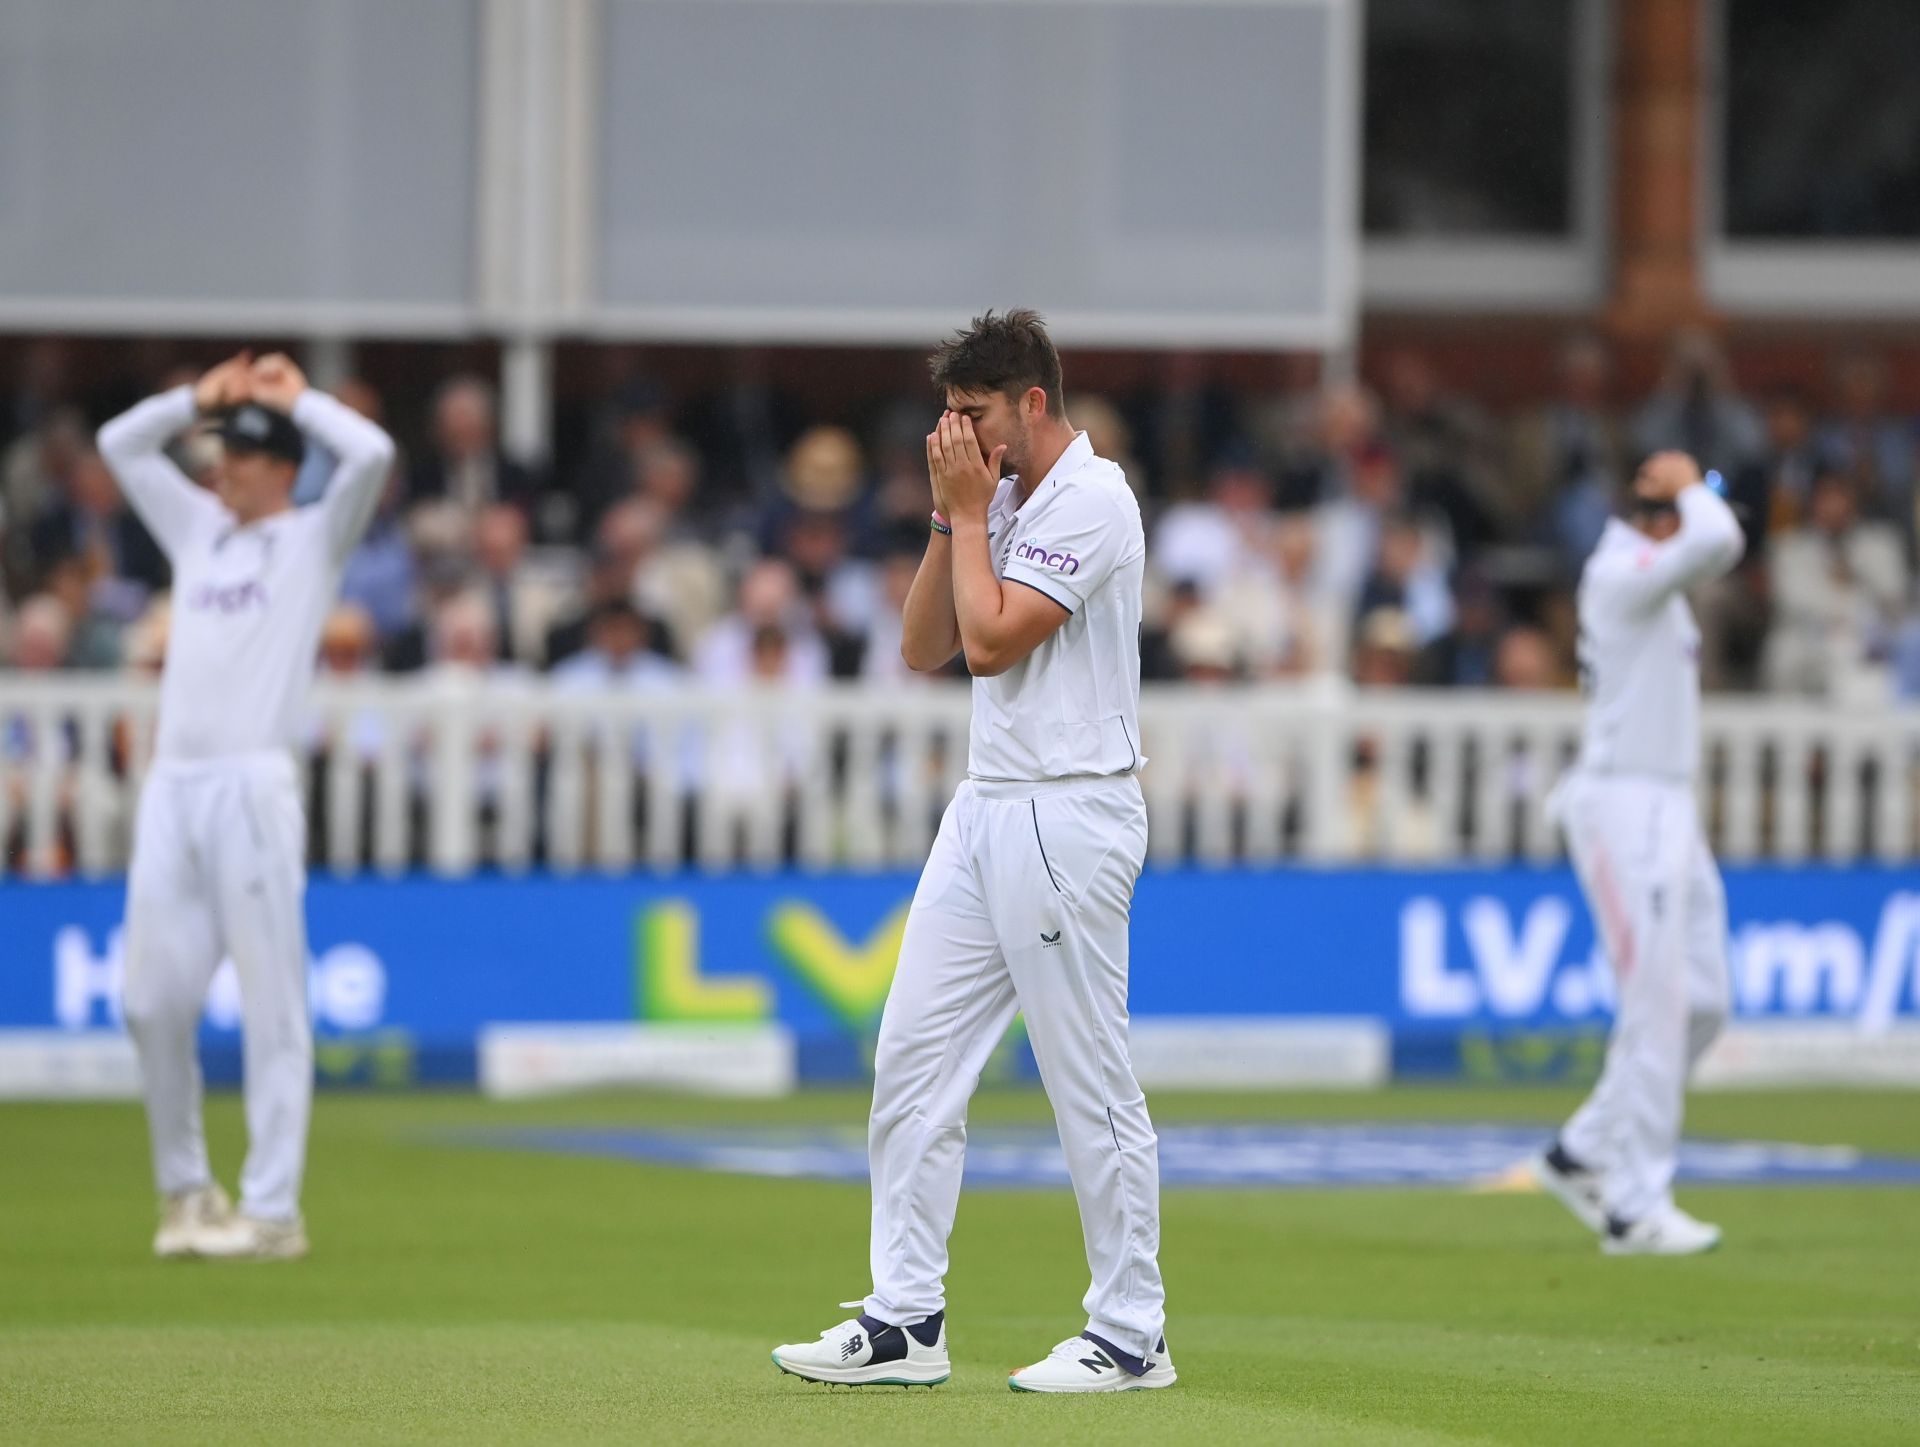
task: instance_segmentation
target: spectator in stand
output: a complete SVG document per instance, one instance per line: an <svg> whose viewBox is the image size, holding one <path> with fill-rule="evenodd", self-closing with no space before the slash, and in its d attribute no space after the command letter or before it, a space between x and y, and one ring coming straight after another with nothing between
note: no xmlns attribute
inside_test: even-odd
<svg viewBox="0 0 1920 1447"><path fill-rule="evenodd" d="M1414 631L1412 623L1404 612L1390 607L1381 607L1363 616L1356 627L1353 655L1353 678L1363 688L1391 688L1405 686L1412 682L1415 659Z"/></svg>
<svg viewBox="0 0 1920 1447"><path fill-rule="evenodd" d="M1247 451L1235 451L1218 461L1210 473L1206 500L1177 502L1166 509L1153 531L1148 559L1150 568L1164 580L1193 582L1204 599L1214 600L1265 550L1273 496L1272 483Z"/></svg>
<svg viewBox="0 0 1920 1447"><path fill-rule="evenodd" d="M1814 480L1822 469L1813 408L1807 394L1792 386L1775 389L1766 400L1763 412L1765 447L1760 457L1728 478L1727 499L1740 517L1748 545L1742 566L1754 565L1764 558L1769 535L1797 528L1804 520Z"/></svg>
<svg viewBox="0 0 1920 1447"><path fill-rule="evenodd" d="M107 589L97 588L92 565L79 554L70 554L51 563L47 569L46 592L60 601L73 625L68 651L69 666L80 669L111 669L121 664L122 634L135 615L123 618L101 610L96 601L103 591L111 593L114 580L106 580Z"/></svg>
<svg viewBox="0 0 1920 1447"><path fill-rule="evenodd" d="M483 594L492 610L495 635L503 644L503 654L522 664L536 668L544 665L547 638L569 604L569 590L551 572L530 566L527 560L528 526L526 515L513 505L495 502L482 508L473 522L473 554L476 571L474 586Z"/></svg>
<svg viewBox="0 0 1920 1447"><path fill-rule="evenodd" d="M1620 418L1610 402L1611 364L1605 345L1595 335L1580 333L1566 339L1558 356L1556 394L1541 407L1523 413L1509 430L1503 492L1511 518L1510 533L1519 538L1551 540L1567 568L1577 567L1592 550L1611 513L1618 479L1625 474L1627 448Z"/></svg>
<svg viewBox="0 0 1920 1447"><path fill-rule="evenodd" d="M878 599L865 633L858 677L864 681L891 685L912 681L916 683L937 675L919 673L907 667L901 654L903 610L924 550L914 534L904 534L884 553L879 566Z"/></svg>
<svg viewBox="0 0 1920 1447"><path fill-rule="evenodd" d="M640 495L651 456L665 448L684 448L675 436L671 422L671 404L667 390L648 377L630 378L613 399L611 424L582 469L577 484L580 535L591 538L609 508Z"/></svg>
<svg viewBox="0 0 1920 1447"><path fill-rule="evenodd" d="M433 659L435 617L445 605L469 590L474 571L472 551L473 517L464 510L443 500L415 506L407 516L406 534L415 576L414 622L384 641L385 667L398 673L424 669Z"/></svg>
<svg viewBox="0 0 1920 1447"><path fill-rule="evenodd" d="M1767 641L1765 670L1768 686L1774 690L1863 702L1881 691L1879 664L1888 658L1908 594L1906 551L1902 538L1890 524L1862 520L1858 484L1843 474L1827 471L1814 482L1806 525L1775 540L1771 569L1774 605L1773 629Z"/></svg>
<svg viewBox="0 0 1920 1447"><path fill-rule="evenodd" d="M62 491L31 528L31 545L41 586L50 562L78 555L86 564L92 585L100 591L95 605L125 620L137 615L150 592L167 586L171 575L167 560L150 534L125 503L104 461L91 447L77 455L61 480Z"/></svg>
<svg viewBox="0 0 1920 1447"><path fill-rule="evenodd" d="M1496 658L1494 684L1500 688L1510 690L1548 690L1562 687L1564 676L1551 641L1545 632L1535 627L1522 625L1511 628L1500 638Z"/></svg>
<svg viewBox="0 0 1920 1447"><path fill-rule="evenodd" d="M1730 478L1764 453L1764 430L1757 412L1739 393L1725 352L1708 332L1692 328L1681 331L1673 342L1669 360L1655 390L1633 419L1633 443L1642 455L1671 449L1685 451L1697 458L1703 469L1715 469Z"/></svg>
<svg viewBox="0 0 1920 1447"><path fill-rule="evenodd" d="M701 469L699 455L683 444L671 441L654 446L641 456L638 465L638 497L658 509L661 515L663 539L670 546L696 541L703 546L718 520L710 516L701 495Z"/></svg>
<svg viewBox="0 0 1920 1447"><path fill-rule="evenodd" d="M525 676L526 671L502 655L492 611L483 593L465 589L440 602L432 613L428 673L437 676L461 676L484 680L509 680Z"/></svg>
<svg viewBox="0 0 1920 1447"><path fill-rule="evenodd" d="M77 754L77 738L71 722L57 723L51 731L43 731L41 721L27 713L0 714L0 801L5 807L0 813L13 822L9 832L0 837L0 858L11 873L28 866L26 824L33 768L48 748L54 750L62 768L57 804L63 823L49 853L41 854L36 867L43 873L64 874L72 862L72 838L67 819L72 787L71 766ZM29 598L21 605L13 622L9 662L14 671L42 675L68 667L72 622L63 603L43 593Z"/></svg>
<svg viewBox="0 0 1920 1447"><path fill-rule="evenodd" d="M340 600L363 608L370 617L380 644L388 644L418 623L418 568L402 511L407 489L407 468L403 457L397 454L389 479L367 532L343 569ZM369 420L385 426L384 401L369 383L351 378L335 393L340 401ZM322 449L309 446L309 460Z"/></svg>
<svg viewBox="0 0 1920 1447"><path fill-rule="evenodd" d="M1296 510L1276 515L1268 526L1263 555L1237 573L1217 596L1218 608L1235 625L1237 652L1255 678L1294 678L1344 669L1349 619L1325 592L1317 560L1318 541L1312 516Z"/></svg>
<svg viewBox="0 0 1920 1447"><path fill-rule="evenodd" d="M1416 650L1424 649L1450 632L1455 620L1454 602L1445 574L1432 555L1427 536L1416 521L1403 513L1386 520L1372 569L1361 587L1356 613L1362 617L1382 609L1396 610L1406 617Z"/></svg>
<svg viewBox="0 0 1920 1447"><path fill-rule="evenodd" d="M1291 442L1277 500L1286 509L1321 506L1345 497L1353 490L1354 477L1364 461L1388 453L1381 423L1379 402L1370 391L1354 383L1329 383L1297 409L1299 436Z"/></svg>
<svg viewBox="0 0 1920 1447"><path fill-rule="evenodd" d="M1355 616L1365 586L1374 569L1389 520L1404 512L1407 503L1404 479L1396 458L1384 445L1376 445L1349 459L1342 471L1342 491L1321 504L1314 515L1322 594L1346 616Z"/></svg>
<svg viewBox="0 0 1920 1447"><path fill-rule="evenodd" d="M436 605L431 614L429 660L423 674L430 686L500 685L522 682L530 676L527 670L501 658L491 610L483 594L467 591L456 593ZM515 776L515 758L509 751L510 733L496 713L481 706L471 720L474 752L474 791L482 827L482 858L496 861L503 856L505 842L495 834ZM419 741L423 747L415 754L415 809L424 812L432 783L436 733L446 715L436 711ZM523 769L529 767L524 754L517 760Z"/></svg>
<svg viewBox="0 0 1920 1447"><path fill-rule="evenodd" d="M39 594L28 598L18 609L13 624L9 663L16 671L41 673L61 670L69 667L73 622L67 607L57 598L49 594Z"/></svg>
<svg viewBox="0 0 1920 1447"><path fill-rule="evenodd" d="M122 640L122 666L129 674L158 681L164 664L171 624L171 601L169 595L159 595L149 605L146 611L127 630Z"/></svg>
<svg viewBox="0 0 1920 1447"><path fill-rule="evenodd" d="M1469 557L1495 540L1500 528L1491 476L1493 469L1490 425L1484 413L1467 399L1445 393L1438 373L1425 353L1404 347L1388 355L1381 376L1384 440L1399 458L1407 480L1410 505L1443 520L1456 552Z"/></svg>
<svg viewBox="0 0 1920 1447"><path fill-rule="evenodd" d="M1173 827L1182 841L1183 852L1205 847L1232 847L1235 837L1244 838L1246 802L1258 770L1256 760L1267 752L1255 746L1261 727L1253 716L1215 699L1212 707L1183 732L1181 772L1198 794L1227 802L1224 810L1210 809L1192 799L1181 810ZM1174 631L1170 642L1182 689L1194 693L1224 688L1246 677L1237 621L1218 607L1202 607L1188 614Z"/></svg>
<svg viewBox="0 0 1920 1447"><path fill-rule="evenodd" d="M323 627L319 648L319 675L325 677L339 679L363 676L373 669L378 659L376 626L372 617L365 609L351 603L340 603L334 608Z"/></svg>
<svg viewBox="0 0 1920 1447"><path fill-rule="evenodd" d="M614 596L596 604L586 622L586 646L560 663L551 673L552 685L556 692L598 694L660 691L674 688L683 682L683 670L657 650L655 627L625 596ZM695 731L686 731L669 747L677 749L682 776L689 786L697 782L703 742ZM657 731L644 724L635 724L627 750L634 770L644 777L651 761L650 736ZM596 720L595 729L607 727Z"/></svg>
<svg viewBox="0 0 1920 1447"><path fill-rule="evenodd" d="M1858 353L1842 358L1835 370L1834 410L1819 431L1818 450L1823 465L1848 475L1857 485L1864 516L1893 523L1911 552L1916 526L1920 526L1915 509L1916 453L1916 419L1895 414L1887 406L1887 370L1882 360L1869 354Z"/></svg>
<svg viewBox="0 0 1920 1447"><path fill-rule="evenodd" d="M1500 642L1506 625L1499 594L1482 572L1471 569L1462 572L1454 592L1454 624L1446 634L1432 641L1419 658L1415 671L1416 682L1432 685L1471 688L1492 687L1496 677Z"/></svg>
<svg viewBox="0 0 1920 1447"><path fill-rule="evenodd" d="M538 502L536 478L528 468L505 455L499 447L494 388L483 379L471 374L457 376L442 384L434 398L430 448L412 467L409 489L410 501L444 500L472 513L490 503L506 501L530 510Z"/></svg>
<svg viewBox="0 0 1920 1447"><path fill-rule="evenodd" d="M929 487L925 440L931 426L925 400L900 401L884 408L868 433L870 454L874 465L874 483L870 501L870 523L876 537L883 540L909 533L917 538L926 531L929 511Z"/></svg>
<svg viewBox="0 0 1920 1447"><path fill-rule="evenodd" d="M581 598L575 608L549 631L542 652L551 670L587 649L594 616L601 607L614 602L632 603L632 568L623 558L602 548L596 548L588 567ZM664 644L663 652L672 657L671 642Z"/></svg>
<svg viewBox="0 0 1920 1447"><path fill-rule="evenodd" d="M32 595L21 604L12 622L8 664L17 673L44 674L64 671L71 664L72 620L64 604L49 594ZM37 724L26 714L0 720L5 738L4 757L18 764L32 758Z"/></svg>
<svg viewBox="0 0 1920 1447"><path fill-rule="evenodd" d="M37 426L15 439L0 460L0 583L7 594L17 597L33 585L38 571L35 553L35 523L72 492L72 476L82 457L92 450L92 441L85 417L78 408L62 407L46 416Z"/></svg>
<svg viewBox="0 0 1920 1447"><path fill-rule="evenodd" d="M612 597L595 605L586 626L586 646L557 665L551 673L556 686L571 691L656 688L677 682L683 676L679 667L657 650L653 624L625 597Z"/></svg>
<svg viewBox="0 0 1920 1447"><path fill-rule="evenodd" d="M793 565L814 629L828 648L832 676L842 678L858 675L868 633L880 604L875 569L864 560L850 557L848 530L844 514L802 511L790 513L780 553Z"/></svg>
<svg viewBox="0 0 1920 1447"><path fill-rule="evenodd" d="M760 665L775 651L772 635L778 635L777 651L789 683L813 686L831 674L828 648L813 628L792 565L782 559L765 558L754 564L741 581L735 610L715 624L695 652L695 672L703 683L715 687L735 687L753 677L765 677Z"/></svg>
<svg viewBox="0 0 1920 1447"><path fill-rule="evenodd" d="M713 550L692 538L671 539L667 533L672 519L665 506L650 496L621 503L604 515L597 535L596 568L624 571L625 593L645 615L666 629L665 651L684 659L727 607L726 581Z"/></svg>
<svg viewBox="0 0 1920 1447"><path fill-rule="evenodd" d="M379 656L377 628L370 612L354 603L339 603L329 615L321 633L317 680L343 682L364 678L376 668ZM351 757L364 765L377 759L387 732L384 715L372 710L355 713L339 725ZM308 731L308 748L319 753L328 739L329 721L317 714Z"/></svg>
<svg viewBox="0 0 1920 1447"><path fill-rule="evenodd" d="M755 817L773 821L781 854L791 854L797 789L810 770L817 767L814 729L805 717L776 706L771 711L748 706L724 721L709 742L709 753L699 766L714 769L709 793L748 835L754 832ZM740 683L748 690L806 687L820 680L801 675L791 651L792 635L777 622L754 625L745 643L746 672Z"/></svg>
<svg viewBox="0 0 1920 1447"><path fill-rule="evenodd" d="M866 490L865 457L854 434L844 427L820 425L808 429L796 440L783 462L778 493L762 514L757 536L764 552L777 553L795 513L844 515L850 528L858 530L861 520L856 516Z"/></svg>
<svg viewBox="0 0 1920 1447"><path fill-rule="evenodd" d="M1238 631L1233 620L1218 608L1202 607L1186 615L1170 636L1171 649L1178 666L1178 677L1184 683L1214 685L1236 681L1244 676Z"/></svg>
<svg viewBox="0 0 1920 1447"><path fill-rule="evenodd" d="M1140 646L1142 682L1164 682L1178 679L1181 674L1181 665L1172 640L1186 618L1204 607L1198 585L1190 580L1180 580L1161 590L1154 586L1159 581L1156 575L1150 574Z"/></svg>
<svg viewBox="0 0 1920 1447"><path fill-rule="evenodd" d="M1763 413L1767 444L1762 457L1728 477L1726 497L1742 526L1746 542L1744 555L1732 571L1702 587L1693 603L1701 631L1701 683L1705 689L1750 691L1761 687L1763 659L1771 612L1769 561L1773 538L1799 528L1806 518L1814 483L1821 470L1813 407L1804 392L1786 386L1768 395Z"/></svg>
<svg viewBox="0 0 1920 1447"><path fill-rule="evenodd" d="M1358 738L1339 831L1340 849L1351 857L1390 854L1397 858L1435 858L1441 850L1442 831L1429 799L1410 790L1398 797L1396 809L1386 808L1388 794L1382 779L1382 743L1376 736ZM1362 689L1396 689L1412 683L1416 661L1413 626L1403 611L1383 606L1363 616L1357 629L1354 653L1354 679Z"/></svg>
<svg viewBox="0 0 1920 1447"><path fill-rule="evenodd" d="M364 609L372 620L379 640L387 644L417 625L420 579L417 559L401 508L403 484L398 473L382 497L365 536L344 567L340 592L341 599Z"/></svg>

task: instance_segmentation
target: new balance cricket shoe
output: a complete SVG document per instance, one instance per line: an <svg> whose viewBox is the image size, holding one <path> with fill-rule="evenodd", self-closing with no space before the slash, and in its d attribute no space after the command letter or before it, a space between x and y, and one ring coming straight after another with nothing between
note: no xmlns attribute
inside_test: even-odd
<svg viewBox="0 0 1920 1447"><path fill-rule="evenodd" d="M776 1346L770 1357L779 1370L812 1382L852 1386L887 1385L930 1387L948 1381L951 1371L942 1311L920 1323L902 1326L887 1323L865 1313L825 1330L817 1341ZM863 1306L864 1302L849 1302L844 1307Z"/></svg>
<svg viewBox="0 0 1920 1447"><path fill-rule="evenodd" d="M1598 1234L1604 1234L1609 1228L1599 1174L1570 1156L1558 1140L1532 1162L1533 1173L1540 1186L1559 1201L1586 1227Z"/></svg>
<svg viewBox="0 0 1920 1447"><path fill-rule="evenodd" d="M1097 1335L1083 1334L1057 1344L1048 1357L1009 1376L1009 1387L1016 1392L1051 1393L1085 1393L1164 1388L1173 1385L1178 1378L1163 1336L1154 1354L1144 1359L1132 1357Z"/></svg>
<svg viewBox="0 0 1920 1447"><path fill-rule="evenodd" d="M196 1234L194 1241L195 1254L210 1260L259 1261L298 1259L308 1254L309 1244L302 1220L298 1216L285 1220L259 1218L242 1213L234 1213L223 1223L205 1228Z"/></svg>
<svg viewBox="0 0 1920 1447"><path fill-rule="evenodd" d="M161 1220L153 1242L154 1255L164 1259L188 1259L198 1255L197 1242L202 1232L226 1226L232 1215L231 1203L225 1192L215 1183L162 1197Z"/></svg>
<svg viewBox="0 0 1920 1447"><path fill-rule="evenodd" d="M1717 1225L1701 1222L1676 1206L1669 1207L1634 1222L1610 1221L1602 1242L1603 1253L1615 1256L1647 1255L1662 1256L1687 1256L1711 1251L1721 1243L1722 1233Z"/></svg>

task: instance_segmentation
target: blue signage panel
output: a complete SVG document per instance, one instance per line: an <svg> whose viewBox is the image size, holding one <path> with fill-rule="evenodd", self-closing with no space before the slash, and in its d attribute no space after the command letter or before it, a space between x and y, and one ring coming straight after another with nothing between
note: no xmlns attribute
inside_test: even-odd
<svg viewBox="0 0 1920 1447"><path fill-rule="evenodd" d="M603 879L315 880L309 892L311 994L325 1077L390 1080L470 1073L474 1035L485 1023L632 1020L785 1021L802 1041L802 1066L829 1072L857 1069L883 1005L915 879L906 873ZM1612 1010L1611 976L1570 873L1560 869L1329 870L1291 867L1270 870L1150 870L1136 894L1132 1004L1136 1016L1366 1016L1388 1023L1404 1063L1459 1064L1461 1042L1599 1036ZM1869 1030L1920 1015L1920 878L1905 870L1766 867L1728 871L1731 973L1737 1018L1851 1021ZM0 1028L110 1028L118 1023L125 891L117 884L0 885ZM210 993L206 1038L218 1067L240 1018L237 981L223 968Z"/></svg>

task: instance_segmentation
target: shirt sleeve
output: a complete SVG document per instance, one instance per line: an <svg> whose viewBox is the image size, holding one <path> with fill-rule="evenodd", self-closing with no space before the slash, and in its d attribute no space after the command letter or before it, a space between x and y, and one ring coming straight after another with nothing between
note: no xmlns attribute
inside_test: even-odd
<svg viewBox="0 0 1920 1447"><path fill-rule="evenodd" d="M330 549L336 562L343 561L351 553L370 522L391 473L395 455L394 442L383 429L325 393L309 388L298 398L291 415L298 426L336 459L334 472L318 505L325 517Z"/></svg>
<svg viewBox="0 0 1920 1447"><path fill-rule="evenodd" d="M226 519L225 509L210 493L187 477L162 450L167 441L194 424L196 413L192 387L185 385L143 401L101 427L97 439L100 453L136 513L172 561L198 535L218 529Z"/></svg>
<svg viewBox="0 0 1920 1447"><path fill-rule="evenodd" d="M1676 499L1680 517L1680 530L1664 542L1651 541L1624 558L1611 577L1609 591L1620 605L1633 613L1649 613L1663 604L1667 598L1723 575L1736 565L1744 552L1744 534L1734 513L1720 497L1704 485L1693 485L1682 490Z"/></svg>
<svg viewBox="0 0 1920 1447"><path fill-rule="evenodd" d="M1051 502L1031 532L1015 546L1004 567L1002 578L1029 586L1051 598L1070 613L1077 612L1126 557L1130 544L1142 543L1139 527L1131 527L1115 503L1091 488L1073 488Z"/></svg>

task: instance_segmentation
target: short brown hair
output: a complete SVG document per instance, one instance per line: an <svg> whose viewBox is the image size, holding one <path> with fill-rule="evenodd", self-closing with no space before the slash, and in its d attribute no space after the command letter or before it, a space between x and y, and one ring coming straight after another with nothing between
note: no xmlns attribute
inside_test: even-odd
<svg viewBox="0 0 1920 1447"><path fill-rule="evenodd" d="M934 386L944 395L949 389L965 391L996 390L1016 400L1034 386L1046 393L1048 414L1064 418L1061 362L1041 316L1030 309L1014 309L998 315L990 310L941 344L928 360Z"/></svg>

